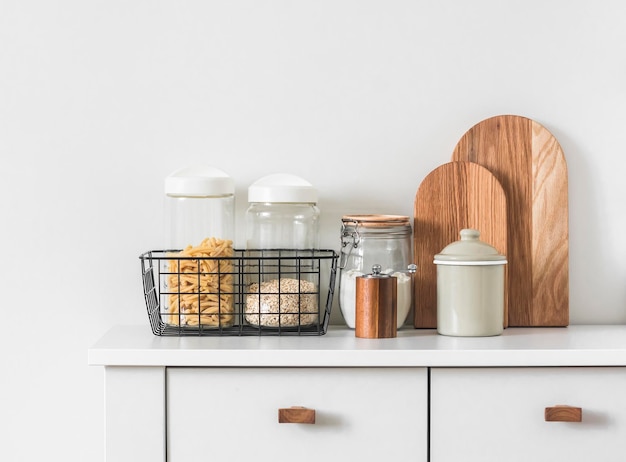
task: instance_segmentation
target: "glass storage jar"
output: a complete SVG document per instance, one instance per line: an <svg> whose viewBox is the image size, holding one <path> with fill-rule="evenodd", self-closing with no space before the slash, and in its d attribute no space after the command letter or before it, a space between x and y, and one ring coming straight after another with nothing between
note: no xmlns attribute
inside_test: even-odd
<svg viewBox="0 0 626 462"><path fill-rule="evenodd" d="M249 206L246 212L246 288L245 319L249 324L267 328L295 328L317 324L320 318L320 268L315 266L317 260L309 258L318 247L319 221L320 212L317 206L318 193L310 183L295 175L280 173L266 176L258 180L249 187L248 194Z"/></svg>
<svg viewBox="0 0 626 462"><path fill-rule="evenodd" d="M165 322L173 325L203 328L219 328L232 326L234 322L234 271L233 267L234 209L234 180L224 172L211 166L193 166L179 169L165 178L166 247L171 258L162 261L160 282L165 299L161 301L162 312L165 316Z"/></svg>
<svg viewBox="0 0 626 462"><path fill-rule="evenodd" d="M235 185L233 179L221 170L208 166L193 166L180 169L166 177L165 184L166 245L168 249L183 249L189 245L198 245L206 238L212 237L223 240L233 240L235 223L234 202Z"/></svg>
<svg viewBox="0 0 626 462"><path fill-rule="evenodd" d="M408 271L412 261L412 230L408 216L386 215L347 215L342 218L339 289L339 305L346 324L351 328L355 328L356 292L356 278L367 274L374 265L380 265L383 273L397 277L397 328L404 324L412 305L412 278Z"/></svg>
<svg viewBox="0 0 626 462"><path fill-rule="evenodd" d="M318 249L319 219L320 212L317 206L318 194L311 184L302 178L288 174L274 174L263 177L251 185L248 190L248 197L249 207L246 214L247 249Z"/></svg>

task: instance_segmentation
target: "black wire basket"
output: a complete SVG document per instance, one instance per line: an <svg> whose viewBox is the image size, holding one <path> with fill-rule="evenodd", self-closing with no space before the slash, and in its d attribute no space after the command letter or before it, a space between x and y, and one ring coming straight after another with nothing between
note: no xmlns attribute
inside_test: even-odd
<svg viewBox="0 0 626 462"><path fill-rule="evenodd" d="M332 250L303 250L269 249L265 250L233 250L233 256L205 257L181 256L178 251L153 250L140 255L143 285L148 316L153 334L160 336L322 335L326 333L330 319L337 269L338 254Z"/></svg>

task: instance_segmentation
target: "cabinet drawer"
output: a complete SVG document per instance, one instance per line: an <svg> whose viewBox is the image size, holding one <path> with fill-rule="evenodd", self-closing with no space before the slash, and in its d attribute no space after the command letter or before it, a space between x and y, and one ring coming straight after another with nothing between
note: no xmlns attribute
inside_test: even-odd
<svg viewBox="0 0 626 462"><path fill-rule="evenodd" d="M427 370L413 368L167 368L167 460L171 462L186 462L214 460L236 461L249 460L293 461L348 460L390 460L395 457L418 462L427 460ZM295 407L315 409L315 423L279 423L279 409Z"/></svg>
<svg viewBox="0 0 626 462"><path fill-rule="evenodd" d="M472 461L578 461L622 461L626 459L626 368L559 367L553 368L531 368L433 369L431 374L431 462ZM556 405L566 405L582 408L582 422L546 421L545 410Z"/></svg>

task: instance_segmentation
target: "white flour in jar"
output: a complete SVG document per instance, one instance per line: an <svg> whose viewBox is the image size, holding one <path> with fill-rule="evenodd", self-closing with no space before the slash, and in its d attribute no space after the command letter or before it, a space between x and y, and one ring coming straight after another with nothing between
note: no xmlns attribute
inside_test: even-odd
<svg viewBox="0 0 626 462"><path fill-rule="evenodd" d="M349 328L355 329L356 296L356 278L365 274L357 270L352 269L342 273L340 283L340 289L339 300L341 311L345 321Z"/></svg>
<svg viewBox="0 0 626 462"><path fill-rule="evenodd" d="M397 328L400 328L404 323L410 310L412 303L412 291L411 276L405 273L395 272L390 274L397 278Z"/></svg>
<svg viewBox="0 0 626 462"><path fill-rule="evenodd" d="M354 329L355 325L356 301L356 278L365 274L357 270L352 269L342 273L341 278L339 300L341 311L345 321L348 327ZM411 277L405 273L399 272L394 272L393 269L387 269L382 273L389 274L397 279L397 328L400 328L404 323L411 307Z"/></svg>

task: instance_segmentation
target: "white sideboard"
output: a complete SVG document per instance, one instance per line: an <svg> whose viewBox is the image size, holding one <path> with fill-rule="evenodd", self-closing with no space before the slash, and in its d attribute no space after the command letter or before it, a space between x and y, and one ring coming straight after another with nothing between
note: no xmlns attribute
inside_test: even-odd
<svg viewBox="0 0 626 462"><path fill-rule="evenodd" d="M117 326L89 349L88 364L105 366L106 458L108 462L242 460L250 456L272 461L354 460L373 461L394 458L419 462L486 461L625 460L626 454L626 326L572 326L565 328L508 328L502 336L478 338L444 337L431 330L401 329L395 339L357 339L349 328L333 327L322 337L156 337L144 326ZM279 412L297 415L298 423L279 422ZM546 408L551 418L581 421L546 421Z"/></svg>

